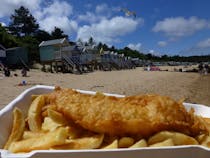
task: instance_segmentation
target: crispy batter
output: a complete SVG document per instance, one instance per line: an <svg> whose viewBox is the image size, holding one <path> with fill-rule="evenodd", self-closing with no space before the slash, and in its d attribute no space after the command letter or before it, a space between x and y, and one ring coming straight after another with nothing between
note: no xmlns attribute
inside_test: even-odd
<svg viewBox="0 0 210 158"><path fill-rule="evenodd" d="M193 136L207 132L205 125L200 119L199 117L194 115L193 110L188 113L183 105L166 96L154 95L145 95L131 96L120 98L110 96L106 96L102 94L98 93L96 95L92 95L82 94L73 90L69 89L63 89L57 88L53 93L46 95L46 100L48 100L49 104L54 104L59 112L61 112L70 120L88 130L99 133L103 133L111 135L121 136L128 135L139 135L143 137L148 137L157 132L165 130L181 132Z"/></svg>

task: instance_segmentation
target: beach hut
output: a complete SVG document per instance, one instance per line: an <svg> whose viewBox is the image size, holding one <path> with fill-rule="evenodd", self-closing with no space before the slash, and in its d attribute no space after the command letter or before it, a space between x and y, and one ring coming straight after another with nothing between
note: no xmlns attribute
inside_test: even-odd
<svg viewBox="0 0 210 158"><path fill-rule="evenodd" d="M81 53L77 45L70 45L69 41L65 38L61 38L63 39L58 39L46 41L41 42L39 46L40 48L40 59L42 63L44 66L44 68L46 64L50 65L51 68L51 72L53 67L55 68L56 72L60 71L65 72L70 72L77 73L77 72L81 73L83 72L82 68L83 69L79 59L80 59L80 55Z"/></svg>
<svg viewBox="0 0 210 158"><path fill-rule="evenodd" d="M63 39L53 39L55 40L42 41L39 45L40 57L40 61L43 63L50 63L55 61L56 60L61 60L62 56L61 55L63 46L64 47L69 46L69 43L67 39L65 38L61 38Z"/></svg>
<svg viewBox="0 0 210 158"><path fill-rule="evenodd" d="M71 67L75 70L72 71L76 72L74 71L81 73L85 72L84 71L83 65L82 65L80 57L81 57L81 52L77 45L74 44L74 45L63 47L61 51L62 60L64 64L67 67L65 68Z"/></svg>
<svg viewBox="0 0 210 158"><path fill-rule="evenodd" d="M130 57L123 56L125 55L123 54L119 54L115 52L104 51L104 52L101 56L101 60L100 64L102 68L103 69L107 70L107 67L111 69L108 70L114 69L116 70L127 69L131 69L136 67L134 63L132 61Z"/></svg>
<svg viewBox="0 0 210 158"><path fill-rule="evenodd" d="M57 39L45 41L43 41L39 44L40 60L44 67L45 69L45 65L50 65L51 70L52 72L52 68L54 64L55 65L56 73L60 67L62 70L60 71L63 71L63 65L64 67L62 52L64 47L68 47L69 45L69 43L67 39L65 38L60 38L62 39ZM68 61L65 63L69 64L70 62Z"/></svg>
<svg viewBox="0 0 210 158"><path fill-rule="evenodd" d="M6 57L5 64L9 66L10 67L20 67L20 68L24 66L26 68L28 68L27 63L28 65L28 50L24 47L13 47L15 48L10 48L6 49Z"/></svg>
<svg viewBox="0 0 210 158"><path fill-rule="evenodd" d="M98 53L98 49L94 46L86 45L88 46L78 46L78 50L79 49L81 53L80 57L81 63L85 66L90 70L92 71L93 69L97 67L97 58L99 54Z"/></svg>
<svg viewBox="0 0 210 158"><path fill-rule="evenodd" d="M95 50L94 49L87 46L83 46L75 44L67 47L63 47L62 50L62 56L68 57L76 66L81 72L87 72L92 71L93 64L95 59L96 58L94 54Z"/></svg>
<svg viewBox="0 0 210 158"><path fill-rule="evenodd" d="M0 43L0 64L4 64L6 59L6 48L2 45Z"/></svg>

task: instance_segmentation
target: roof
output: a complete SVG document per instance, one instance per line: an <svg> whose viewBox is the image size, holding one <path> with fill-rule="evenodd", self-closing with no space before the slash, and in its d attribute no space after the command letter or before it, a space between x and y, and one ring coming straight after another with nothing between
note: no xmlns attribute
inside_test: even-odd
<svg viewBox="0 0 210 158"><path fill-rule="evenodd" d="M45 41L42 41L39 45L39 47L44 46L54 45L59 44L63 44L65 42L66 38L61 38L63 39L57 39Z"/></svg>
<svg viewBox="0 0 210 158"><path fill-rule="evenodd" d="M6 51L14 50L22 48L23 47L14 47L6 49Z"/></svg>
<svg viewBox="0 0 210 158"><path fill-rule="evenodd" d="M6 48L2 45L0 43L0 48L4 50L6 50Z"/></svg>

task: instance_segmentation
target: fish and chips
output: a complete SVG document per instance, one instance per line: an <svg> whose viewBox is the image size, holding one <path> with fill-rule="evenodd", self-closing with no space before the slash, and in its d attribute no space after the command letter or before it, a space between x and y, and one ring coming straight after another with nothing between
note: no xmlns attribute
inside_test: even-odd
<svg viewBox="0 0 210 158"><path fill-rule="evenodd" d="M177 102L167 96L153 95L142 95L130 96L119 98L112 96L107 96L97 92L95 95L83 94L71 89L62 89L58 87L52 92L47 94L32 96L32 102L28 111L27 116L24 116L20 109L16 108L13 111L13 126L9 137L3 148L14 153L23 153L35 150L64 150L87 149L101 149L131 148L154 147L174 146L185 145L202 145L210 148L210 119L195 115L193 109L187 111L181 102Z"/></svg>

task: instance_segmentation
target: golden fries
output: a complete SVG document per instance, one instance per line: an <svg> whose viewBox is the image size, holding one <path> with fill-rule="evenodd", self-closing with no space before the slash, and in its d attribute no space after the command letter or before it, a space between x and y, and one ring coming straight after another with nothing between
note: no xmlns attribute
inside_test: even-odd
<svg viewBox="0 0 210 158"><path fill-rule="evenodd" d="M36 98L35 99L32 103L29 109L28 114L28 119L29 129L32 131L39 131L41 129L42 119L41 115L42 109L42 108L45 104L45 101L44 96L41 95Z"/></svg>
<svg viewBox="0 0 210 158"><path fill-rule="evenodd" d="M201 143L201 145L205 146L209 148L210 148L210 136L205 136Z"/></svg>
<svg viewBox="0 0 210 158"><path fill-rule="evenodd" d="M50 109L48 109L47 112L48 112L48 116L55 122L59 124L63 125L67 124L67 121L64 116L60 113L54 110Z"/></svg>
<svg viewBox="0 0 210 158"><path fill-rule="evenodd" d="M120 148L127 148L134 144L134 139L130 137L121 137L123 138L119 139L118 146Z"/></svg>
<svg viewBox="0 0 210 158"><path fill-rule="evenodd" d="M73 139L66 140L66 144L58 146L53 147L53 149L94 149L99 148L103 141L104 135L102 134L98 134L100 135L89 136L91 137L85 137L81 138Z"/></svg>
<svg viewBox="0 0 210 158"><path fill-rule="evenodd" d="M161 147L170 146L174 146L173 140L170 138L165 140L161 142L160 142L150 145L150 147Z"/></svg>
<svg viewBox="0 0 210 158"><path fill-rule="evenodd" d="M33 101L40 95L31 95L31 97L32 101Z"/></svg>
<svg viewBox="0 0 210 158"><path fill-rule="evenodd" d="M147 147L147 143L145 139L142 139L140 140L128 148L136 148Z"/></svg>
<svg viewBox="0 0 210 158"><path fill-rule="evenodd" d="M176 145L198 145L198 144L197 140L191 137L181 133L175 132L164 131L160 132L149 138L148 143L149 145L164 141L164 140L168 139L172 139L172 140L175 146Z"/></svg>
<svg viewBox="0 0 210 158"><path fill-rule="evenodd" d="M10 145L12 142L20 140L22 136L24 131L25 125L24 117L20 109L16 108L13 111L13 125L11 133L8 140L5 145L4 148L4 149L8 149Z"/></svg>
<svg viewBox="0 0 210 158"><path fill-rule="evenodd" d="M63 126L62 125L55 122L49 117L45 117L44 119L44 123L43 121L41 129L44 131L53 131L59 127Z"/></svg>
<svg viewBox="0 0 210 158"><path fill-rule="evenodd" d="M34 132L28 131L24 131L23 135L23 139L25 139L37 137L43 136L43 135L47 133L43 132Z"/></svg>
<svg viewBox="0 0 210 158"><path fill-rule="evenodd" d="M110 144L104 147L103 149L117 149L118 147L118 140L117 139L115 140Z"/></svg>
<svg viewBox="0 0 210 158"><path fill-rule="evenodd" d="M16 153L19 152L29 152L33 150L38 150L49 149L53 146L58 145L65 144L66 139L68 135L68 129L63 127L61 127L52 132L46 133L46 134L39 137L30 138L23 140L15 142L12 142L10 146L9 147L9 151Z"/></svg>

